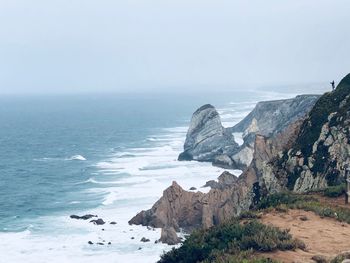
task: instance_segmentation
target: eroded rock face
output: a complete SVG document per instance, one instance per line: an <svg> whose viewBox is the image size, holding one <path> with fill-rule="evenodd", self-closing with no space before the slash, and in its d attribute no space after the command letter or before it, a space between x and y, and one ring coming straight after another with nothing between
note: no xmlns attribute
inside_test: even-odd
<svg viewBox="0 0 350 263"><path fill-rule="evenodd" d="M161 238L158 240L161 242L170 245L175 245L181 242L181 240L177 235L175 229L172 227L163 227L161 231Z"/></svg>
<svg viewBox="0 0 350 263"><path fill-rule="evenodd" d="M306 115L312 108L320 96L318 95L301 95L291 99L258 102L257 104L251 113L240 122L233 127L229 129L232 132L242 132L244 143L236 153L231 157L237 168L248 167L253 158L255 137L256 134L262 135L268 137L273 137L284 130L290 125Z"/></svg>
<svg viewBox="0 0 350 263"><path fill-rule="evenodd" d="M174 181L172 185L163 192L163 196L156 202L150 210L142 211L129 221L129 224L146 225L158 228L172 227L178 231L180 227L188 229L200 227L202 219L201 214L203 204L201 201L204 195L202 192L188 192L183 189Z"/></svg>
<svg viewBox="0 0 350 263"><path fill-rule="evenodd" d="M184 152L179 155L179 160L213 161L215 157L224 154L230 155L238 149L238 145L234 140L234 136L222 126L219 114L212 105L207 104L201 107L193 114L187 134L184 146Z"/></svg>

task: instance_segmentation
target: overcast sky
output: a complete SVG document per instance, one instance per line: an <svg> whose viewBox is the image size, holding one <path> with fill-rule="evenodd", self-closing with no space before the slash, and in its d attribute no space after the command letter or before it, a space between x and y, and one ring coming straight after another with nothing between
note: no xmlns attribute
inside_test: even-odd
<svg viewBox="0 0 350 263"><path fill-rule="evenodd" d="M245 86L258 86L322 82L340 78L350 71L350 0L151 0L0 0L0 93L53 93L103 91L114 92L159 90L163 91L218 88L241 88Z"/></svg>

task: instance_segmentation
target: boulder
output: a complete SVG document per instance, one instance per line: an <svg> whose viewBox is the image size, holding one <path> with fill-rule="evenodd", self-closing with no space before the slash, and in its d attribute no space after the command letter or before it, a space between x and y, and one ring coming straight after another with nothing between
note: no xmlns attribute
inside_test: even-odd
<svg viewBox="0 0 350 263"><path fill-rule="evenodd" d="M171 245L175 245L181 242L180 238L178 237L174 228L172 227L163 227L161 231L161 237L159 241L166 244Z"/></svg>
<svg viewBox="0 0 350 263"><path fill-rule="evenodd" d="M104 225L105 223L103 219L100 218L96 220L91 220L90 222L94 223L96 225Z"/></svg>

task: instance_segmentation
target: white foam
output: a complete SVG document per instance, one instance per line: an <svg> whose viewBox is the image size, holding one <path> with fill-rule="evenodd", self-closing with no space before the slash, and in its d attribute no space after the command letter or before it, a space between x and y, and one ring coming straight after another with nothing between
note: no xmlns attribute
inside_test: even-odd
<svg viewBox="0 0 350 263"><path fill-rule="evenodd" d="M75 160L82 161L86 161L86 158L84 156L80 155L75 155L71 157L70 156L69 160Z"/></svg>

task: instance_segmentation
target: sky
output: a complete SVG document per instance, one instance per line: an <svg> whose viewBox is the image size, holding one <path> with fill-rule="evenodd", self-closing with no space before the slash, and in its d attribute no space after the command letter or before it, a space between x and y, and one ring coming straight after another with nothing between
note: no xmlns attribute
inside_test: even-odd
<svg viewBox="0 0 350 263"><path fill-rule="evenodd" d="M249 87L296 85L308 83L327 83L334 78L337 82L350 71L350 0L344 0L157 0L0 0L0 93L55 93L110 92L193 91L201 90L238 89Z"/></svg>

